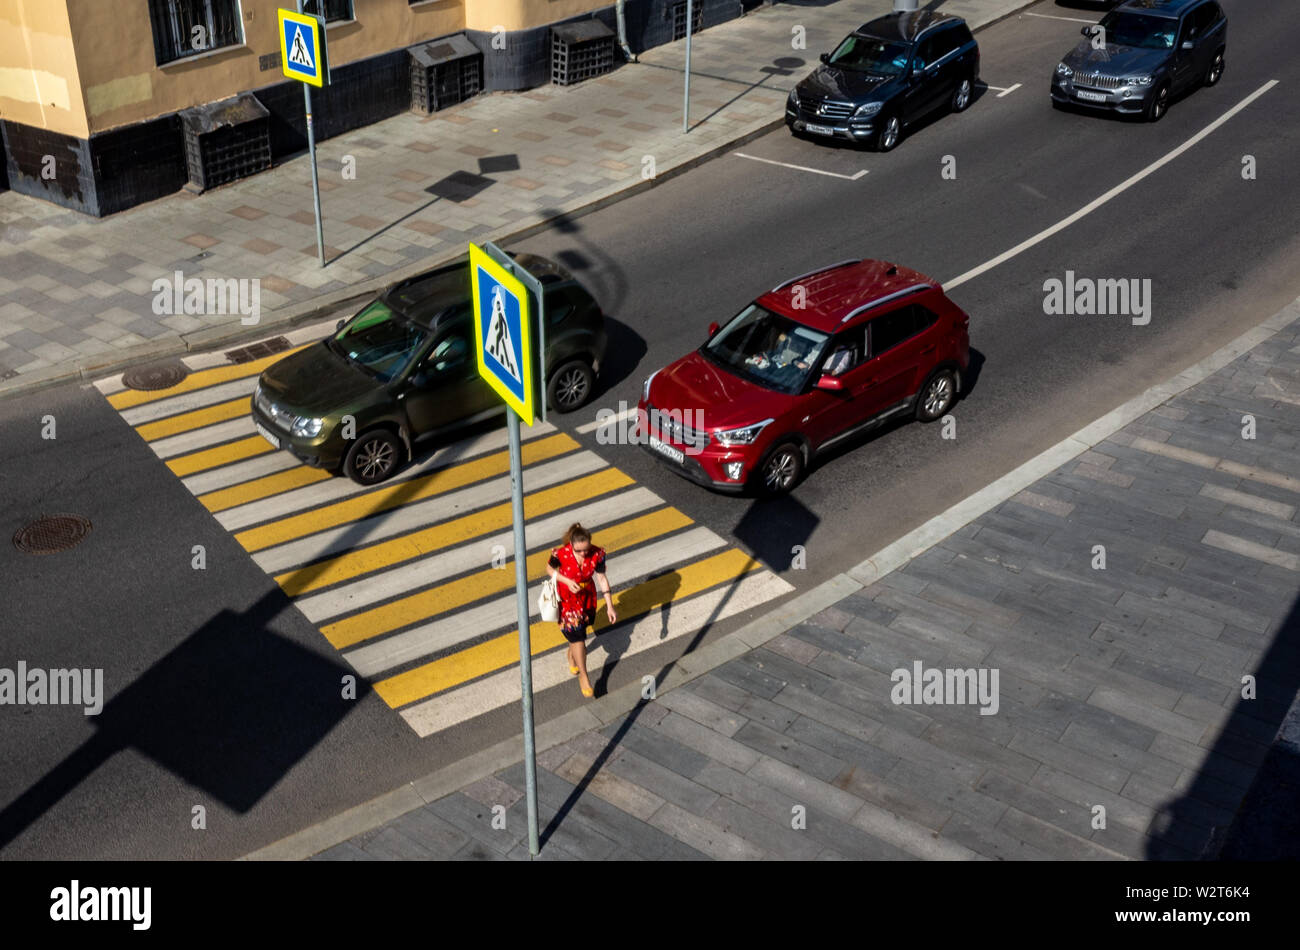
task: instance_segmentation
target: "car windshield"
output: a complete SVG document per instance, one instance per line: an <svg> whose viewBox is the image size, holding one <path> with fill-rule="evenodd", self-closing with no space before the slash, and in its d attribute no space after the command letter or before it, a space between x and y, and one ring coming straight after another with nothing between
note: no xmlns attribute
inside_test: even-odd
<svg viewBox="0 0 1300 950"><path fill-rule="evenodd" d="M854 34L847 37L829 57L828 64L841 68L887 76L896 76L902 73L908 63L909 47L905 44L882 40L877 38Z"/></svg>
<svg viewBox="0 0 1300 950"><path fill-rule="evenodd" d="M375 300L355 316L330 339L332 349L373 375L381 382L388 382L400 373L408 364L426 337L426 331L408 321L381 300Z"/></svg>
<svg viewBox="0 0 1300 950"><path fill-rule="evenodd" d="M1105 39L1107 44L1150 49L1173 49L1178 21L1170 18L1114 11L1105 16L1100 23L1106 34Z"/></svg>
<svg viewBox="0 0 1300 950"><path fill-rule="evenodd" d="M751 304L720 330L701 349L707 358L736 374L770 389L789 394L800 392L820 360L829 336L773 313L755 304Z"/></svg>

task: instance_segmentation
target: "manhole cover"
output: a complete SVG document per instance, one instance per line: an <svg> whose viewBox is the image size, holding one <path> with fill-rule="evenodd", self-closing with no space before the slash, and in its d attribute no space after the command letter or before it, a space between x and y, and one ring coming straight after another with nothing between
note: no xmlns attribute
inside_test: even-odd
<svg viewBox="0 0 1300 950"><path fill-rule="evenodd" d="M123 385L130 389L147 391L162 390L174 386L186 378L189 370L179 361L160 363L128 369L122 376Z"/></svg>
<svg viewBox="0 0 1300 950"><path fill-rule="evenodd" d="M14 536L13 543L22 552L36 555L55 553L69 549L79 543L88 534L92 526L90 521L80 516L62 514L42 517L20 529Z"/></svg>

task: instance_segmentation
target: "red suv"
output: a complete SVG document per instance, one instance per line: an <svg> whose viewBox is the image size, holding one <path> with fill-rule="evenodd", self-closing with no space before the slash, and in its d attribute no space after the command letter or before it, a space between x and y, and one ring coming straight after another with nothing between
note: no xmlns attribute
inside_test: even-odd
<svg viewBox="0 0 1300 950"><path fill-rule="evenodd" d="M790 280L759 297L724 326L711 325L705 345L651 375L644 383L638 409L638 443L683 476L722 491L740 491L748 487L772 494L789 491L817 453L909 412L925 423L942 417L955 403L969 359L969 316L946 297L937 283L917 272L885 261L846 261Z"/></svg>

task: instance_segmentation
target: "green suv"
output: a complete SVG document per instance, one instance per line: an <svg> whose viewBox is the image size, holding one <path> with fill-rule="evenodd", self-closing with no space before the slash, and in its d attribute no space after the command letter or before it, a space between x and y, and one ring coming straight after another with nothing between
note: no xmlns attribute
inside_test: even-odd
<svg viewBox="0 0 1300 950"><path fill-rule="evenodd" d="M395 284L349 320L339 322L336 333L264 369L251 402L253 420L262 437L310 465L343 472L359 484L372 485L385 480L413 455L415 444L504 412L504 402L477 374L469 267L464 260ZM510 255L541 281L545 295L546 341L546 395L549 406L563 413L577 409L590 399L606 344L605 317L593 297L568 271L550 260L532 255Z"/></svg>

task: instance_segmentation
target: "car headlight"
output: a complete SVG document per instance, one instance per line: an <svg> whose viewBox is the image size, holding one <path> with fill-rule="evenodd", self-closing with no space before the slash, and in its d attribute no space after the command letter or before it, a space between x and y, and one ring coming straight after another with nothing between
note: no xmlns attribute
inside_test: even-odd
<svg viewBox="0 0 1300 950"><path fill-rule="evenodd" d="M728 446L753 444L763 429L775 420L769 419L752 425L725 430L719 430L713 433L721 445Z"/></svg>
<svg viewBox="0 0 1300 950"><path fill-rule="evenodd" d="M792 88L789 94L788 101L790 105L794 106L796 110L799 108L800 103L796 88Z"/></svg>
<svg viewBox="0 0 1300 950"><path fill-rule="evenodd" d="M1073 69L1063 62L1060 62L1056 68L1056 73L1061 76L1067 78L1072 76L1074 71Z"/></svg>
<svg viewBox="0 0 1300 950"><path fill-rule="evenodd" d="M653 379L657 373L657 371L646 378L643 384L642 393L642 401L647 401L648 403L651 384Z"/></svg>
<svg viewBox="0 0 1300 950"><path fill-rule="evenodd" d="M859 107L854 113L854 117L858 118L871 116L877 114L881 109L884 103L878 102L870 102Z"/></svg>
<svg viewBox="0 0 1300 950"><path fill-rule="evenodd" d="M299 416L294 419L291 429L293 435L310 438L316 437L321 431L324 419L320 418Z"/></svg>
<svg viewBox="0 0 1300 950"><path fill-rule="evenodd" d="M1130 85L1147 86L1151 84L1153 80L1152 75L1145 75L1132 77L1127 80Z"/></svg>

